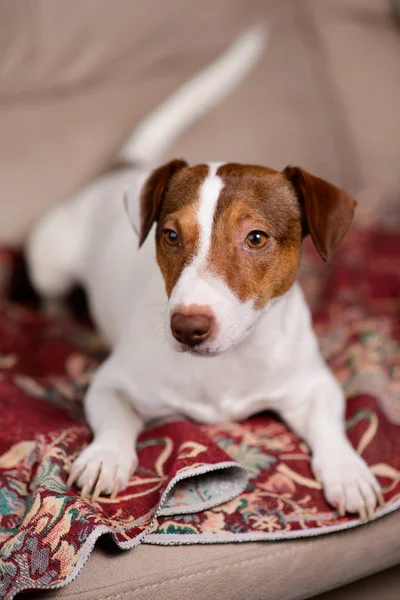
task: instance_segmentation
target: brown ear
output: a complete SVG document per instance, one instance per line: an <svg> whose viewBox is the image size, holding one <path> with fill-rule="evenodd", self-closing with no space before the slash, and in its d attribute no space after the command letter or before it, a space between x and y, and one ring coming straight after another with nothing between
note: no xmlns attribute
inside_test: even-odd
<svg viewBox="0 0 400 600"><path fill-rule="evenodd" d="M345 192L323 180L308 173L300 168L287 166L282 173L291 183L296 193L304 214L304 235L310 234L317 251L324 260L328 261L332 253L342 240L349 229L351 225L356 204L355 200Z"/></svg>
<svg viewBox="0 0 400 600"><path fill-rule="evenodd" d="M158 218L160 213L162 202L165 196L170 180L175 173L189 164L182 160L173 160L153 171L145 183L141 192L140 205L140 217L141 225L140 230L139 247L144 243L150 231L153 224Z"/></svg>

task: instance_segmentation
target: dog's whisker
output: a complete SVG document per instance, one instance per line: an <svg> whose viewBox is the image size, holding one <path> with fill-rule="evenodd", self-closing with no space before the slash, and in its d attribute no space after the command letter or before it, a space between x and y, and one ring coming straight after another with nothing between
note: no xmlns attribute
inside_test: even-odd
<svg viewBox="0 0 400 600"><path fill-rule="evenodd" d="M163 339L161 340L167 342L167 338L165 334L165 330L164 327L159 327L161 328L156 329L155 334L155 339Z"/></svg>

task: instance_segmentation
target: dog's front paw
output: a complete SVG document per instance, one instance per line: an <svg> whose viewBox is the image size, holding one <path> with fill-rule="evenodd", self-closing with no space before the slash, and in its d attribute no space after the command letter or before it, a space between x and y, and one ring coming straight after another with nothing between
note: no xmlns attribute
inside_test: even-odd
<svg viewBox="0 0 400 600"><path fill-rule="evenodd" d="M81 494L83 498L91 496L93 502L97 500L100 495L109 495L113 498L127 487L131 475L137 465L137 459L136 454L133 449L129 450L119 447L116 442L110 443L105 443L93 441L78 457L73 463L67 483L70 487L73 483L77 482L78 487L82 488Z"/></svg>
<svg viewBox="0 0 400 600"><path fill-rule="evenodd" d="M316 456L311 463L315 477L322 484L326 500L337 509L341 517L346 513L358 513L363 520L372 518L378 502L383 505L383 499L380 485L364 461L353 449L349 448L338 452L333 456Z"/></svg>

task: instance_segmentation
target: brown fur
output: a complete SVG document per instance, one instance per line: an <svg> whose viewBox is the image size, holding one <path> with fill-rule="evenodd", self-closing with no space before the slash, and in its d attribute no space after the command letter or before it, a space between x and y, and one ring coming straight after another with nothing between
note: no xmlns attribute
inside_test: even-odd
<svg viewBox="0 0 400 600"><path fill-rule="evenodd" d="M195 167L182 169L171 179L159 216L156 238L157 242L157 261L164 277L167 293L169 297L184 267L188 263L195 253L199 236L199 228L196 218L196 212L199 201L199 193L200 187L208 173L208 165L199 165ZM181 247L170 247L163 241L162 233L165 228L170 228L175 230L181 238Z"/></svg>
<svg viewBox="0 0 400 600"><path fill-rule="evenodd" d="M300 258L301 244L301 215L296 197L281 174L271 169L261 167L232 164L225 164L216 172L225 182L216 208L214 230L209 257L209 268L225 280L228 285L242 301L253 299L257 308L265 306L271 298L281 295L286 292L295 280ZM269 234L269 240L264 248L251 250L246 245L246 236L253 230L262 230Z"/></svg>
<svg viewBox="0 0 400 600"><path fill-rule="evenodd" d="M295 190L304 214L304 234L310 233L315 246L322 258L327 262L330 258L332 253L343 239L351 225L356 205L355 200L344 191L321 179L312 175L297 167L287 167L283 172L284 176L288 178Z"/></svg>
<svg viewBox="0 0 400 600"><path fill-rule="evenodd" d="M158 220L162 204L171 180L176 173L186 167L187 163L181 160L174 160L160 167L153 172L147 180L142 191L140 201L141 229L139 243L140 247L147 237L154 222Z"/></svg>

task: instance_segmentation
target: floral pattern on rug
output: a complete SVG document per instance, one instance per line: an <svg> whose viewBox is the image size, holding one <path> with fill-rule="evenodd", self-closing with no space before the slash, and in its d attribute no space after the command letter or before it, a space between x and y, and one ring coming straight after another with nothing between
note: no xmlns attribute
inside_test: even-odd
<svg viewBox="0 0 400 600"><path fill-rule="evenodd" d="M70 489L65 485L72 460L90 440L90 433L82 418L82 398L95 369L105 352L99 339L87 325L65 318L46 319L27 303L13 302L3 297L0 308L0 598L12 599L19 590L56 588L72 580L85 563L97 538L108 531L120 547L129 548L142 541L153 543L187 543L277 539L321 534L359 525L361 521L350 515L341 518L325 501L319 485L311 475L309 449L276 417L266 412L241 423L226 423L216 426L200 426L183 420L160 423L142 435L138 445L139 467L131 479L129 488L113 501L106 497L94 503L81 498L76 488ZM394 228L378 228L352 231L328 268L307 244L301 274L302 285L313 310L315 327L324 353L347 393L347 431L352 444L367 461L382 485L386 504L377 517L400 506L400 372L399 347L400 235ZM8 283L14 260L10 252L0 252L0 281Z"/></svg>
<svg viewBox="0 0 400 600"><path fill-rule="evenodd" d="M79 572L89 555L97 538L109 531L121 547L131 547L139 542L150 526L170 487L183 478L198 478L197 507L203 509L232 498L245 488L247 477L244 469L194 425L186 421L172 421L159 424L141 435L138 445L139 466L128 487L115 501L103 497L95 502L81 498L76 488L68 488L66 482L72 461L90 440L90 432L82 418L82 397L97 364L96 360L77 351L76 346L95 348L94 333L82 327L77 335L76 324L47 320L25 307L3 303L0 315L0 598L11 598L19 591L26 589L56 587L69 581Z"/></svg>

